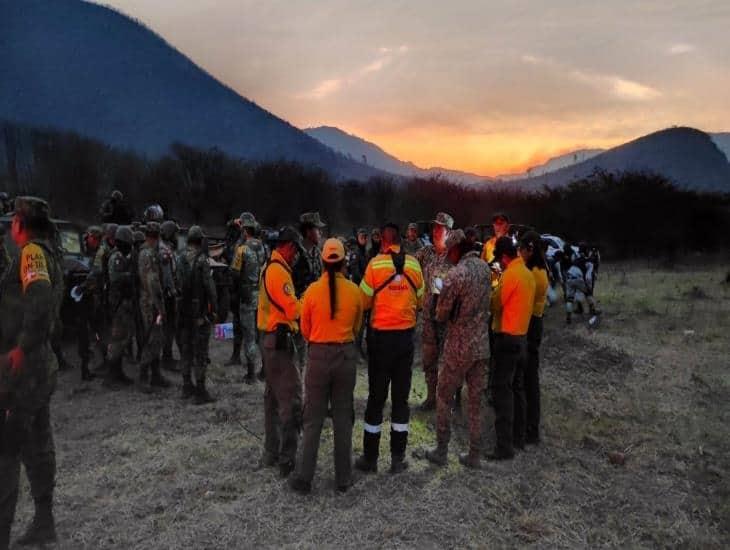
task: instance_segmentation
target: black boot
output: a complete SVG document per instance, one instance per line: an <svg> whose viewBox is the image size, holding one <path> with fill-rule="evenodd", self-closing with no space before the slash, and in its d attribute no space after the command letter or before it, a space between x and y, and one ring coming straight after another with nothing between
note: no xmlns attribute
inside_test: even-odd
<svg viewBox="0 0 730 550"><path fill-rule="evenodd" d="M178 361L173 358L172 354L168 355L163 355L161 362L161 367L165 370L173 372L179 372L179 366Z"/></svg>
<svg viewBox="0 0 730 550"><path fill-rule="evenodd" d="M197 381L195 388L195 396L194 403L197 405L201 405L215 402L217 400L211 396L208 392L205 385L205 380L203 379Z"/></svg>
<svg viewBox="0 0 730 550"><path fill-rule="evenodd" d="M266 378L263 363L262 365L258 373L257 372L257 377L259 381L264 382Z"/></svg>
<svg viewBox="0 0 730 550"><path fill-rule="evenodd" d="M425 452L424 457L430 462L438 466L445 466L448 462L448 443L438 442L436 447L432 449Z"/></svg>
<svg viewBox="0 0 730 550"><path fill-rule="evenodd" d="M408 463L405 458L405 453L407 445L408 435L408 431L397 431L391 430L391 466L390 473L397 474L405 471L408 467Z"/></svg>
<svg viewBox="0 0 730 550"><path fill-rule="evenodd" d="M88 358L83 358L81 365L81 381L90 381L95 379L95 375L89 370L88 365Z"/></svg>
<svg viewBox="0 0 730 550"><path fill-rule="evenodd" d="M233 345L233 349L231 357L224 363L224 366L234 366L242 364L240 356L241 348L241 343L239 340L238 342L234 340Z"/></svg>
<svg viewBox="0 0 730 550"><path fill-rule="evenodd" d="M254 363L249 362L248 365L247 369L247 373L244 377L244 383L248 385L250 385L254 383L256 378L255 373L255 368L253 364Z"/></svg>
<svg viewBox="0 0 730 550"><path fill-rule="evenodd" d="M162 388L166 388L170 387L170 382L162 376L160 369L160 359L154 359L151 365L151 370L150 385L154 387Z"/></svg>
<svg viewBox="0 0 730 550"><path fill-rule="evenodd" d="M380 433L372 433L364 430L363 435L363 454L355 462L355 468L364 472L377 472L377 464L379 452L380 438Z"/></svg>
<svg viewBox="0 0 730 550"><path fill-rule="evenodd" d="M52 497L50 498L36 501L35 514L32 522L26 531L17 541L18 544L23 546L34 545L40 545L55 542L57 538L55 530L55 524L52 509Z"/></svg>
<svg viewBox="0 0 730 550"><path fill-rule="evenodd" d="M183 377L182 398L187 399L195 395L195 386L193 386L192 381L190 375L184 375Z"/></svg>

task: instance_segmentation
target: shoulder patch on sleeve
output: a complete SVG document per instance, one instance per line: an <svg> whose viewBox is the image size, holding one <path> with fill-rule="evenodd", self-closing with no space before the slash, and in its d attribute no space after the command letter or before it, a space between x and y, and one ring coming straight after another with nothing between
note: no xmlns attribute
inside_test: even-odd
<svg viewBox="0 0 730 550"><path fill-rule="evenodd" d="M20 265L20 276L24 293L28 286L36 282L43 281L50 283L50 279L47 262L44 252L41 247L31 242L22 249Z"/></svg>

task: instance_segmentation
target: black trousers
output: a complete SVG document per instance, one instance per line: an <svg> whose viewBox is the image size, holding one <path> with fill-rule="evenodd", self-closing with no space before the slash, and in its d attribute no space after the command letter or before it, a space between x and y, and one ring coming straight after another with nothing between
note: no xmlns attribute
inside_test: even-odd
<svg viewBox="0 0 730 550"><path fill-rule="evenodd" d="M539 350L542 338L543 330L543 318L534 316L531 319L527 335L527 351L524 372L524 383L526 402L526 436L531 439L539 439L540 411Z"/></svg>
<svg viewBox="0 0 730 550"><path fill-rule="evenodd" d="M410 412L408 398L410 393L414 352L413 329L385 331L370 328L367 334L369 391L364 421L366 433L379 438L383 417L383 410L390 388L391 400L391 455L400 457L404 455L407 443ZM374 441L365 450L366 457L371 460L377 459L378 449Z"/></svg>
<svg viewBox="0 0 730 550"><path fill-rule="evenodd" d="M524 445L525 431L525 396L523 383L524 379L524 356L526 352L526 336L516 336L500 333L494 335L495 349L492 382L493 397L495 414L496 452L500 454L513 454L515 445Z"/></svg>

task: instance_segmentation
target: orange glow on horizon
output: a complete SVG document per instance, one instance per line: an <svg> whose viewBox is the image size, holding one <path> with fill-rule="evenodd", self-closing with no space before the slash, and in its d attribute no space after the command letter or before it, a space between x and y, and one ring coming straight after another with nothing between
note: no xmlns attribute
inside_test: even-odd
<svg viewBox="0 0 730 550"><path fill-rule="evenodd" d="M493 177L500 175L523 173L529 168L540 165L555 157L580 149L595 148L609 148L631 139L630 136L623 140L603 139L592 140L588 144L586 140L565 138L559 140L549 136L533 135L526 136L504 135L468 135L422 132L411 134L386 134L382 135L351 132L376 144L388 153L403 161L409 161L421 168L439 167Z"/></svg>

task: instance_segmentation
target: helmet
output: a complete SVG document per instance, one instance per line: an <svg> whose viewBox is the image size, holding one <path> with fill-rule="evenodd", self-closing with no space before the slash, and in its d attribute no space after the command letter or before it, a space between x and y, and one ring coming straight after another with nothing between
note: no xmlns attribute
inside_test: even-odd
<svg viewBox="0 0 730 550"><path fill-rule="evenodd" d="M189 228L188 232L187 237L188 242L193 241L201 241L205 236L203 231L201 227L197 225L194 225Z"/></svg>
<svg viewBox="0 0 730 550"><path fill-rule="evenodd" d="M125 243L132 245L134 241L134 236L132 230L129 226L120 226L116 229L115 240L117 241Z"/></svg>
<svg viewBox="0 0 730 550"><path fill-rule="evenodd" d="M92 225L87 228L86 233L90 236L92 236L101 239L104 233L101 227L100 227L96 225Z"/></svg>
<svg viewBox="0 0 730 550"><path fill-rule="evenodd" d="M133 239L135 244L144 242L145 240L145 236L143 232L138 230L134 230L133 233Z"/></svg>
<svg viewBox="0 0 730 550"><path fill-rule="evenodd" d="M173 240L179 229L178 225L174 221L168 220L163 222L160 226L160 233L163 239L170 241Z"/></svg>
<svg viewBox="0 0 730 550"><path fill-rule="evenodd" d="M16 197L14 204L14 209L15 213L21 215L24 219L33 220L49 219L50 218L48 202L40 198L29 196L24 196L22 197Z"/></svg>
<svg viewBox="0 0 730 550"><path fill-rule="evenodd" d="M123 199L123 195L120 191L116 190L113 190L111 194L111 199L115 200L116 201L122 201Z"/></svg>
<svg viewBox="0 0 730 550"><path fill-rule="evenodd" d="M110 223L105 225L105 234L107 238L111 239L115 239L115 236L118 228L118 224Z"/></svg>
<svg viewBox="0 0 730 550"><path fill-rule="evenodd" d="M254 215L249 212L243 212L239 217L241 224L241 228L247 228L256 229L257 225L258 225Z"/></svg>
<svg viewBox="0 0 730 550"><path fill-rule="evenodd" d="M8 193L3 191L4 192L0 192L0 200L4 201L9 199L9 195Z"/></svg>
<svg viewBox="0 0 730 550"><path fill-rule="evenodd" d="M164 220L164 212L162 208L159 204L152 204L145 209L143 216L143 220L146 222L154 221L160 223Z"/></svg>

